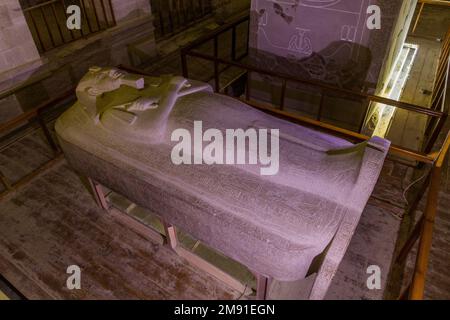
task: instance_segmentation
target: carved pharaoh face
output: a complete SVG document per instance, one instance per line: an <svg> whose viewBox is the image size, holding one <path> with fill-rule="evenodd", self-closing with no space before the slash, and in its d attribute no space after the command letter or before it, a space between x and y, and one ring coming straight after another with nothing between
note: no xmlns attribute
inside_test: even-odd
<svg viewBox="0 0 450 320"><path fill-rule="evenodd" d="M95 117L97 113L97 107L96 103L98 97L107 92L113 91L121 87L122 81L126 74L125 72L114 68L108 68L92 67L87 74L83 77L78 86L76 91L79 102L83 105L85 109L91 116Z"/></svg>

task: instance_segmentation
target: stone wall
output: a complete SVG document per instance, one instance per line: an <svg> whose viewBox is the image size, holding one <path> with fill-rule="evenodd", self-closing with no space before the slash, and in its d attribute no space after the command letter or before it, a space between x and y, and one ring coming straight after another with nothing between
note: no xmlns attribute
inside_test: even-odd
<svg viewBox="0 0 450 320"><path fill-rule="evenodd" d="M151 13L150 0L113 0L111 1L113 9L117 23L121 23L129 20L141 17L150 15Z"/></svg>
<svg viewBox="0 0 450 320"><path fill-rule="evenodd" d="M251 48L262 54L260 58L264 60L266 56L285 58L276 60L280 62L272 67L290 73L294 64L294 70L298 69L296 65L303 67L304 77L325 82L342 87L362 87L367 86L373 89L377 87L383 64L391 45L390 40L398 19L403 0L329 0L320 2L303 0L290 4L281 1L261 0L252 0L252 9ZM381 29L368 29L366 22L369 17L367 10L370 5L376 5L381 8Z"/></svg>
<svg viewBox="0 0 450 320"><path fill-rule="evenodd" d="M32 70L41 64L41 59L23 14L18 0L2 0L0 3L0 93L2 90L2 83L9 79L27 72L32 72ZM22 113L22 108L20 103L15 95L0 98L0 120L12 118Z"/></svg>
<svg viewBox="0 0 450 320"><path fill-rule="evenodd" d="M0 74L7 71L36 61L40 59L40 57L26 22L19 3L18 0L2 0L0 3Z"/></svg>

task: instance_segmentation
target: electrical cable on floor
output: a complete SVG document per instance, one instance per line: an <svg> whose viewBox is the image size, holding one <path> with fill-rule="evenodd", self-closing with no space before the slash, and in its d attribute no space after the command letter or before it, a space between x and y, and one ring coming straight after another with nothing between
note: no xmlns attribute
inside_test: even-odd
<svg viewBox="0 0 450 320"><path fill-rule="evenodd" d="M246 284L244 289L242 293L236 300L238 301L242 299L245 294L248 287L248 284Z"/></svg>
<svg viewBox="0 0 450 320"><path fill-rule="evenodd" d="M427 177L428 173L429 172L425 172L422 176L413 182L404 189L403 195L402 195L405 202L406 202L407 206L409 206L409 202L406 197L408 192L411 188L422 180L426 177Z"/></svg>
<svg viewBox="0 0 450 320"><path fill-rule="evenodd" d="M386 212L395 219L399 221L402 221L404 216L405 215L398 215L394 213L389 210Z"/></svg>

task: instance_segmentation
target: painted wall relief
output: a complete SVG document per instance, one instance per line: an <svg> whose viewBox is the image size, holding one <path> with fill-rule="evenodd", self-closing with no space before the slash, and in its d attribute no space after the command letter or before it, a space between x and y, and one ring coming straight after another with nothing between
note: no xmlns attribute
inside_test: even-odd
<svg viewBox="0 0 450 320"><path fill-rule="evenodd" d="M309 79L317 80L347 88L375 88L381 68L383 58L387 50L395 13L400 7L402 0L388 1L395 4L389 6L390 11L383 19L384 24L382 30L371 30L367 29L368 7L373 4L386 8L381 0L252 0L251 48L253 62L260 66ZM373 35L378 32L383 34L384 42L379 42Z"/></svg>

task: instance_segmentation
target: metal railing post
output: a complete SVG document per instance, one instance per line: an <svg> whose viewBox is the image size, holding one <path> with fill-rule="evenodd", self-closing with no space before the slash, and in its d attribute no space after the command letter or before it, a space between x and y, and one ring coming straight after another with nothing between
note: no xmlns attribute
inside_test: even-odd
<svg viewBox="0 0 450 320"><path fill-rule="evenodd" d="M233 61L236 61L236 43L237 39L236 34L236 26L233 26L232 31L232 43L231 52L232 50L231 56Z"/></svg>
<svg viewBox="0 0 450 320"><path fill-rule="evenodd" d="M182 49L181 50L181 57L182 73L183 77L188 78L189 78L188 66L187 61L187 54L186 50Z"/></svg>
<svg viewBox="0 0 450 320"><path fill-rule="evenodd" d="M286 93L287 87L287 81L283 79L282 82L281 92L280 109L281 110L283 111L285 106Z"/></svg>
<svg viewBox="0 0 450 320"><path fill-rule="evenodd" d="M215 57L214 64L214 74L215 86L215 90L216 92L220 92L220 80L219 61L218 62L219 54L219 49L218 36L214 37L214 59Z"/></svg>
<svg viewBox="0 0 450 320"><path fill-rule="evenodd" d="M41 113L39 110L36 116L38 122L45 136L47 141L54 152L58 154L59 150L58 146L54 140L45 122Z"/></svg>
<svg viewBox="0 0 450 320"><path fill-rule="evenodd" d="M422 227L421 235L414 273L413 279L410 290L409 299L414 300L422 300L424 296L426 272L427 272L429 260L429 256L432 244L432 238L438 203L438 199L441 177L441 167L435 165L432 170L430 188L428 196L425 215Z"/></svg>

